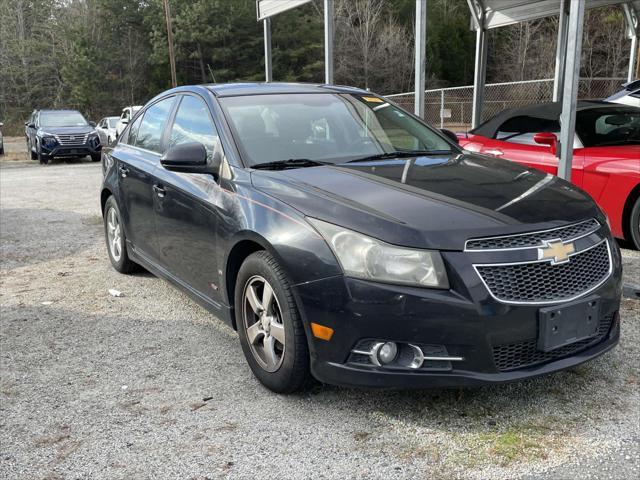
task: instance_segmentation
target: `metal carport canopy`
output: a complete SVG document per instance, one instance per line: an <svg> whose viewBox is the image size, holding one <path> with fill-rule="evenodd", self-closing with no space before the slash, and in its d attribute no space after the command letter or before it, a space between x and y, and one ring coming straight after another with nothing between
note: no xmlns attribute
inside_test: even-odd
<svg viewBox="0 0 640 480"><path fill-rule="evenodd" d="M629 76L631 81L638 43L640 8L640 0L467 0L472 18L472 27L476 32L476 47L474 77L473 108L472 125L476 128L481 122L486 73L488 40L486 32L490 29L519 23L548 16L559 15L559 26L555 68L554 101L562 101L561 128L558 151L560 159L558 167L558 176L565 179L570 179L573 154L573 140L575 133L575 110L577 98L584 17L585 10L609 5L623 5L626 19L628 36L631 40L631 51L629 65Z"/></svg>

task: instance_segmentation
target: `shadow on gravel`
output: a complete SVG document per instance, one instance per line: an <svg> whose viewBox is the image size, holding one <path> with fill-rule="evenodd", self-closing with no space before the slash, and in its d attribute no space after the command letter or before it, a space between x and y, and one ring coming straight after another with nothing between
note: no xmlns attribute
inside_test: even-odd
<svg viewBox="0 0 640 480"><path fill-rule="evenodd" d="M61 258L69 256L95 245L96 241L101 241L103 227L101 216L81 215L68 210L64 211L46 208L42 209L0 209L0 249L2 254L1 269L8 270L21 266L36 264L54 258Z"/></svg>

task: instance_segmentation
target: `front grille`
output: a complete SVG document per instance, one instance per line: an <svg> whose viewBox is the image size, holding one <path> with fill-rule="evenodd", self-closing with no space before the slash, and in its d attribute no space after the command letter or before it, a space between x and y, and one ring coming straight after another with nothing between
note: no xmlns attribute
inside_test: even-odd
<svg viewBox="0 0 640 480"><path fill-rule="evenodd" d="M558 264L553 264L547 261L512 264L480 265L475 267L493 297L500 301L510 303L539 303L565 301L587 293L602 284L610 274L611 260L607 241L603 241L595 246L571 256L569 262Z"/></svg>
<svg viewBox="0 0 640 480"><path fill-rule="evenodd" d="M599 229L600 225L595 219L591 219L575 224L545 231L514 235L475 239L471 239L466 242L465 250L507 249L512 248L518 248L539 247L544 246L544 241L551 240L561 239L565 242L587 235Z"/></svg>
<svg viewBox="0 0 640 480"><path fill-rule="evenodd" d="M88 134L59 134L55 136L59 144L64 145L83 145L87 142Z"/></svg>
<svg viewBox="0 0 640 480"><path fill-rule="evenodd" d="M614 316L609 315L601 319L597 333L594 337L582 340L569 344L548 352L541 351L537 349L537 340L533 339L517 343L495 346L493 348L493 357L496 368L500 371L506 371L530 366L541 363L559 359L568 356L595 345L604 339L610 330Z"/></svg>

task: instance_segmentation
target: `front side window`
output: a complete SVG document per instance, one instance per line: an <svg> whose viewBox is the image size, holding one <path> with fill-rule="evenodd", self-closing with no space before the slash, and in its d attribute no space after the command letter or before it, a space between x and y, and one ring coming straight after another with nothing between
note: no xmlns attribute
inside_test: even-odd
<svg viewBox="0 0 640 480"><path fill-rule="evenodd" d="M54 127L77 126L85 126L89 124L84 117L78 112L41 112L39 119L39 125L42 127Z"/></svg>
<svg viewBox="0 0 640 480"><path fill-rule="evenodd" d="M640 112L637 108L620 106L612 108L595 108L578 112L576 120L576 131L585 147L625 145L640 145Z"/></svg>
<svg viewBox="0 0 640 480"><path fill-rule="evenodd" d="M171 131L169 138L169 148L180 144L197 142L204 145L208 154L208 159L213 158L213 153L218 143L218 133L210 117L209 110L206 104L201 99L188 95L183 97L178 109Z"/></svg>
<svg viewBox="0 0 640 480"><path fill-rule="evenodd" d="M421 151L451 152L451 145L438 134L402 110L378 97L365 95L323 93L319 94L283 94L240 96L219 99L242 151L247 166L268 162L293 159L305 159L330 163L337 163L385 153Z"/></svg>
<svg viewBox="0 0 640 480"><path fill-rule="evenodd" d="M161 143L163 131L174 101L175 97L169 97L158 102L151 106L144 112L140 126L137 132L137 136L135 140L135 146L159 153L161 152ZM131 145L131 137L129 142Z"/></svg>

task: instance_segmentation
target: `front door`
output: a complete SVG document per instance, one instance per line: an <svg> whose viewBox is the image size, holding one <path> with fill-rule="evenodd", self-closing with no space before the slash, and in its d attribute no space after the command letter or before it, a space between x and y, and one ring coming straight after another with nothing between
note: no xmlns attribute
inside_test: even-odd
<svg viewBox="0 0 640 480"><path fill-rule="evenodd" d="M221 188L212 175L171 172L159 167L156 173L154 200L157 237L161 261L171 273L188 286L209 299L215 301L219 299L218 287L219 277L216 257L218 212L216 206L222 193ZM194 95L184 95L181 100L172 125L168 133L168 148L183 143L200 142L206 147L208 154L208 162L212 160L214 151L221 148L217 132L207 105L201 98Z"/></svg>

